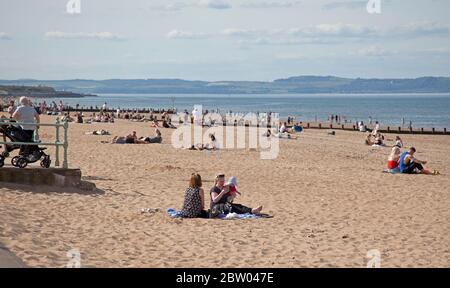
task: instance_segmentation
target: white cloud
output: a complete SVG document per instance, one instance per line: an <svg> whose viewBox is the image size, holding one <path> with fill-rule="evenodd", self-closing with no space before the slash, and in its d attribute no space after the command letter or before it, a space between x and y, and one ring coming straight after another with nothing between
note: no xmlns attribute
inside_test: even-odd
<svg viewBox="0 0 450 288"><path fill-rule="evenodd" d="M162 11L171 12L175 11L179 11L183 9L184 8L189 7L189 5L185 3L177 2L175 3L171 3L164 5L153 5L149 7L151 10Z"/></svg>
<svg viewBox="0 0 450 288"><path fill-rule="evenodd" d="M335 2L331 2L324 5L323 6L324 9L327 10L342 9L340 8L347 9L366 9L366 6L368 1L366 0L364 1L351 1Z"/></svg>
<svg viewBox="0 0 450 288"><path fill-rule="evenodd" d="M150 10L159 11L170 12L174 12L182 10L188 8L195 8L218 9L228 9L232 8L232 5L226 1L222 0L198 0L192 3L182 2L174 2L162 5L153 5L149 6Z"/></svg>
<svg viewBox="0 0 450 288"><path fill-rule="evenodd" d="M355 54L359 56L372 57L378 57L389 56L395 54L397 54L398 53L394 51L390 51L376 46L371 46L359 50L352 54Z"/></svg>
<svg viewBox="0 0 450 288"><path fill-rule="evenodd" d="M299 1L255 1L253 2L241 4L241 7L246 8L252 8L256 9L263 8L288 8L300 5L302 3Z"/></svg>
<svg viewBox="0 0 450 288"><path fill-rule="evenodd" d="M192 39L190 40L199 39L204 39L209 37L209 35L204 33L193 33L195 32L176 30L176 29L167 33L166 37L169 39Z"/></svg>
<svg viewBox="0 0 450 288"><path fill-rule="evenodd" d="M282 60L301 60L306 58L305 56L301 54L291 53L286 53L282 54L277 54L275 55L275 59Z"/></svg>
<svg viewBox="0 0 450 288"><path fill-rule="evenodd" d="M230 28L222 31L222 35L237 37L256 37L279 36L298 36L314 38L315 37L322 37L326 36L331 37L365 37L378 35L379 32L377 28L350 24L336 23L338 24L321 24L314 26L308 26L296 28L273 30L259 30L237 29Z"/></svg>
<svg viewBox="0 0 450 288"><path fill-rule="evenodd" d="M393 34L397 34L411 36L422 36L439 35L443 35L450 34L450 24L443 24L435 22L414 22L416 23L411 23L401 26L393 31Z"/></svg>
<svg viewBox="0 0 450 288"><path fill-rule="evenodd" d="M450 47L440 47L436 48L433 48L421 50L418 52L434 54L436 55L439 54L450 54Z"/></svg>
<svg viewBox="0 0 450 288"><path fill-rule="evenodd" d="M369 38L381 35L377 28L372 27L337 23L339 24L323 24L312 26L308 26L296 28L284 29L261 30L241 29L231 28L222 30L221 34L225 36L238 39L238 44L242 46L245 45L288 45L311 44L325 44L338 43L345 40L352 40Z"/></svg>
<svg viewBox="0 0 450 288"><path fill-rule="evenodd" d="M7 33L3 32L0 32L0 40L10 40L12 39L11 36L10 37Z"/></svg>
<svg viewBox="0 0 450 288"><path fill-rule="evenodd" d="M213 9L228 9L232 8L232 6L229 2L222 0L200 0L197 5L201 7L205 7Z"/></svg>
<svg viewBox="0 0 450 288"><path fill-rule="evenodd" d="M122 36L108 32L68 32L54 31L50 31L45 33L45 38L50 39L84 39L105 40L121 40L125 39Z"/></svg>
<svg viewBox="0 0 450 288"><path fill-rule="evenodd" d="M294 28L287 31L289 34L303 36L309 36L318 37L322 36L337 37L363 37L374 36L379 33L378 29L373 27L365 26L350 24L346 24L339 23L335 24L321 24L314 26L298 28Z"/></svg>

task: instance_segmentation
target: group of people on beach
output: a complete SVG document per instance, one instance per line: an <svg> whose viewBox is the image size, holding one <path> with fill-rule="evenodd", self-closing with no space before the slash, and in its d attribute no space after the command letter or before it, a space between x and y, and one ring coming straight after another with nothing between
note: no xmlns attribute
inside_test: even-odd
<svg viewBox="0 0 450 288"><path fill-rule="evenodd" d="M156 128L155 131L156 136L142 137L138 137L136 131L134 131L126 136L116 136L112 139L111 144L147 144L162 143L162 135L160 130Z"/></svg>
<svg viewBox="0 0 450 288"><path fill-rule="evenodd" d="M239 195L243 194L237 190L237 181L236 177L230 177L225 183L225 175L221 174L217 175L214 182L214 186L210 190L210 204L209 209L206 208L205 203L205 193L202 187L202 177L197 173L193 173L190 178L189 182L189 186L185 191L184 196L184 200L181 212L181 216L184 218L214 218L220 215L233 213L240 214L260 214L263 208L262 206L251 208L234 202L238 194Z"/></svg>
<svg viewBox="0 0 450 288"><path fill-rule="evenodd" d="M416 174L437 175L441 174L436 170L431 171L423 166L427 164L427 161L420 160L414 156L417 151L415 147L410 147L407 151L402 152L401 147L395 145L392 149L388 159L387 164L388 172L393 173Z"/></svg>

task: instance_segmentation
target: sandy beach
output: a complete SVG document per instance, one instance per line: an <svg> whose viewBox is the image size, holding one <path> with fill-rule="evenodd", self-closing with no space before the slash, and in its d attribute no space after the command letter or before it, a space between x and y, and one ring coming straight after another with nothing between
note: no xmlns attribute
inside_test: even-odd
<svg viewBox="0 0 450 288"><path fill-rule="evenodd" d="M383 173L390 148L374 148L364 145L364 133L337 130L335 136L328 135L326 130L305 130L297 140L280 140L280 154L276 160L261 160L259 152L246 149L235 150L201 151L175 150L170 143L172 129L161 129L164 143L147 145L114 145L100 143L111 140L114 135L126 135L135 130L140 137L154 135L154 130L148 124L119 120L114 123L70 124L69 137L69 166L81 168L83 179L95 183L99 191L92 193L52 188L0 183L0 243L23 260L28 267L64 267L69 260L66 254L71 248L81 251L81 267L366 267L368 251L374 249L381 251L381 267L450 267L450 194L449 190L450 136L401 135L406 147L413 146L418 149L417 157L429 161L429 167L441 171L441 176L409 175L393 175ZM217 173L236 176L239 181L239 190L245 193L236 201L249 206L263 205L265 211L275 218L246 220L172 219L165 213L166 208L181 208L189 177L195 171L202 176L209 207L209 190ZM54 139L54 127L42 127L40 133L41 139ZM109 129L111 136L84 135L87 131ZM141 208L159 208L159 213L140 213ZM54 117L44 116L42 122L54 122ZM388 134L386 139L393 139L396 134ZM50 155L54 158L53 148L49 148Z"/></svg>

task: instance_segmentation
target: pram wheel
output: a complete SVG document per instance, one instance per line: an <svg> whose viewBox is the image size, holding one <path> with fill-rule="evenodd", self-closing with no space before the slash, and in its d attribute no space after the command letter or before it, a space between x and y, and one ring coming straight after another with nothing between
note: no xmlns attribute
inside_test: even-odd
<svg viewBox="0 0 450 288"><path fill-rule="evenodd" d="M28 162L26 158L22 157L20 157L17 161L17 167L21 168L21 169L25 168L28 164Z"/></svg>
<svg viewBox="0 0 450 288"><path fill-rule="evenodd" d="M2 156L5 158L9 157L10 153L9 155L9 152L5 151L1 153L1 157Z"/></svg>
<svg viewBox="0 0 450 288"><path fill-rule="evenodd" d="M20 158L20 156L16 156L11 159L11 164L16 167L18 167L17 163L19 158Z"/></svg>
<svg viewBox="0 0 450 288"><path fill-rule="evenodd" d="M46 168L50 168L51 162L50 158L47 155L41 162L41 164L40 162L41 167Z"/></svg>

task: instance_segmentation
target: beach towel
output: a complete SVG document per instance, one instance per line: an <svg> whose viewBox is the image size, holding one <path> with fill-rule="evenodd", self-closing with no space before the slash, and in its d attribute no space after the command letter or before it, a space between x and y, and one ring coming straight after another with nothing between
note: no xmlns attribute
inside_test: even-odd
<svg viewBox="0 0 450 288"><path fill-rule="evenodd" d="M249 219L271 218L274 217L266 214L261 214L257 215L248 213L244 214L230 213L228 214L219 214L217 218L211 218L214 219L228 220ZM181 211L174 210L173 208L167 208L167 213L170 217L175 218L180 218L183 216L182 215Z"/></svg>
<svg viewBox="0 0 450 288"><path fill-rule="evenodd" d="M392 174L401 174L400 170L398 168L396 169L387 169L383 171L383 173Z"/></svg>

